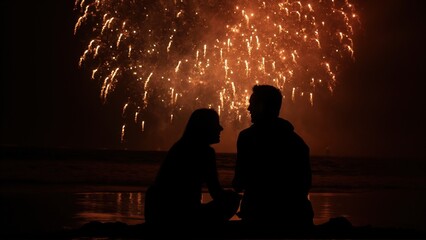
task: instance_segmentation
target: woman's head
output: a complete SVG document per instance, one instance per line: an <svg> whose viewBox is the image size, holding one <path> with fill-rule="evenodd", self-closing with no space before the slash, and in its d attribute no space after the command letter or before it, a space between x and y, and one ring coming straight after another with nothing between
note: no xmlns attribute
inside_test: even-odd
<svg viewBox="0 0 426 240"><path fill-rule="evenodd" d="M212 144L220 142L220 132L224 129L220 124L219 119L219 115L215 110L206 108L202 108L194 111L191 115L186 126L183 136L185 138L194 140L202 142L200 143Z"/></svg>

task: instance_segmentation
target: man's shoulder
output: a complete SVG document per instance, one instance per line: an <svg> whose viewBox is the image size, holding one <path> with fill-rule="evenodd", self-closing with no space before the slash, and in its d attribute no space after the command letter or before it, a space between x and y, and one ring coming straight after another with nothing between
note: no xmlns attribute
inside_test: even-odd
<svg viewBox="0 0 426 240"><path fill-rule="evenodd" d="M254 130L253 125L249 127L240 131L239 135L241 136L245 136L253 134Z"/></svg>

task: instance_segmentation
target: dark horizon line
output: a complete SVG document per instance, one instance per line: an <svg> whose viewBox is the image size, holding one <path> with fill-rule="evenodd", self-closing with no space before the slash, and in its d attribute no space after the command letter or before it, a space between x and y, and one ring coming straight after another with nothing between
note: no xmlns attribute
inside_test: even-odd
<svg viewBox="0 0 426 240"><path fill-rule="evenodd" d="M1 160L13 158L14 159L32 159L45 158L46 160L50 159L65 158L91 158L99 160L126 159L141 160L141 152L149 159L144 158L143 161L162 158L167 154L167 150L147 150L118 148L89 148L91 147L83 148L64 147L38 146L26 146L10 144L0 144ZM320 154L315 154L310 156L312 158L349 159L377 160L379 159L383 160L390 159L401 159L401 157L384 157L362 156L352 156L328 154L318 155ZM228 155L232 156L236 155L236 152L217 152L218 158ZM406 157L403 159L424 160L426 159L423 157Z"/></svg>

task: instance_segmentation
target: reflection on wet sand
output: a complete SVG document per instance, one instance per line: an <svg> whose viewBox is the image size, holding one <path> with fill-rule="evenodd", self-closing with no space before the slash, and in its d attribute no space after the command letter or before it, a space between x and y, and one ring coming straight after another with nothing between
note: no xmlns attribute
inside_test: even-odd
<svg viewBox="0 0 426 240"><path fill-rule="evenodd" d="M129 224L138 224L144 221L143 214L143 192L96 192L94 193L77 193L76 204L79 210L74 217L77 222L81 225L90 221L113 222L119 221Z"/></svg>
<svg viewBox="0 0 426 240"><path fill-rule="evenodd" d="M331 218L342 216L347 218L354 226L364 226L369 225L381 227L394 227L411 228L424 230L424 222L426 222L426 206L422 205L426 200L426 195L424 191L410 190L399 191L397 190L380 190L376 191L332 192L316 192L310 194L310 199L313 205L315 215L314 220L315 224L325 223ZM75 214L74 220L80 225L92 221L98 221L109 222L120 221L129 224L138 224L144 222L143 206L144 202L144 196L143 192L101 192L97 193L76 193L78 210ZM203 196L203 202L207 202L211 200L210 195L206 192ZM235 215L232 220L240 219ZM423 206L421 209L412 206ZM175 196L170 196L171 202ZM390 212L393 217L389 217Z"/></svg>
<svg viewBox="0 0 426 240"><path fill-rule="evenodd" d="M92 221L111 222L120 221L129 224L138 224L144 222L144 216L143 211L144 207L143 194L142 192L132 192L128 193L124 192L97 192L95 193L77 193L77 202L76 203L79 209L74 218L80 225ZM349 213L342 207L338 200L344 198L350 198L352 194L350 193L311 193L310 198L313 204L315 213L314 224L321 224L333 217L344 216L350 219L351 217ZM211 200L211 199L208 193L204 193L202 201L207 202ZM231 220L239 220L238 216L235 215ZM171 196L171 202L173 197Z"/></svg>
<svg viewBox="0 0 426 240"><path fill-rule="evenodd" d="M71 192L5 192L0 195L0 203L2 218L2 224L6 232L34 232L45 231L49 232L66 228L77 228L90 221L111 222L121 222L132 225L144 223L144 191L124 192L87 192L79 193ZM426 214L426 192L422 190L392 190L361 191L343 192L316 192L309 194L315 212L314 223L319 224L323 223L334 217L344 216L355 226L362 226L369 225L379 227L409 228L425 230ZM203 194L203 201L207 202L211 197L207 194ZM177 196L170 196L171 202ZM234 220L239 219L235 215Z"/></svg>
<svg viewBox="0 0 426 240"><path fill-rule="evenodd" d="M351 219L351 217L348 212L343 209L338 208L341 206L337 199L343 197L350 198L351 194L349 193L313 193L309 194L309 199L310 199L314 209L314 224L318 225L327 222L331 218L341 216Z"/></svg>

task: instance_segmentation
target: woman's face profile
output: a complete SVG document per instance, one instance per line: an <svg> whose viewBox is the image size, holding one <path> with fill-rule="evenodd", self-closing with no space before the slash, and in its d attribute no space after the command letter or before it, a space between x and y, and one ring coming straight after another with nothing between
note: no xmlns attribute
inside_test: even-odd
<svg viewBox="0 0 426 240"><path fill-rule="evenodd" d="M220 134L223 129L224 128L220 125L219 116L217 112L211 109L199 109L194 111L189 120L184 134L185 137L204 144L212 144L220 142Z"/></svg>
<svg viewBox="0 0 426 240"><path fill-rule="evenodd" d="M220 141L220 134L222 130L223 132L223 127L220 125L219 118L217 115L214 119L212 119L211 123L210 123L206 133L208 143L211 144L219 143Z"/></svg>

